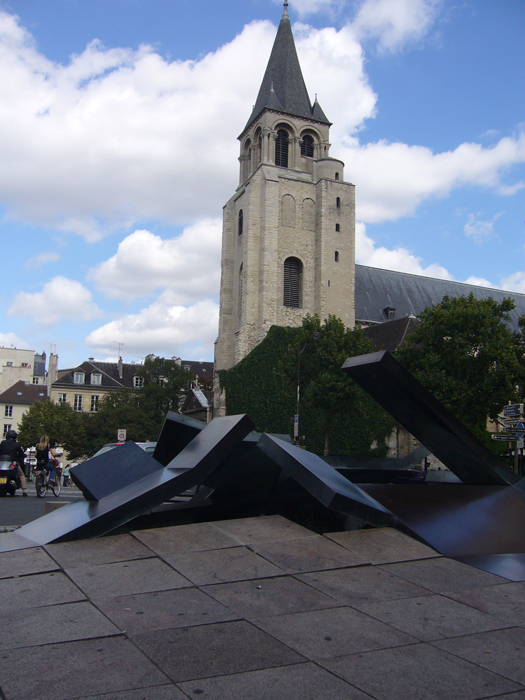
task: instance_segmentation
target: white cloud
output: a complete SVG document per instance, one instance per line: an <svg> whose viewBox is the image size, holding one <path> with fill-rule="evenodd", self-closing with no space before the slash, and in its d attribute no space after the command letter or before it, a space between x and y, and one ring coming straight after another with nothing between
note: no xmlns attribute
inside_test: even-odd
<svg viewBox="0 0 525 700"><path fill-rule="evenodd" d="M501 288L507 290L521 293L525 293L525 271L521 271L512 274L505 278L501 282Z"/></svg>
<svg viewBox="0 0 525 700"><path fill-rule="evenodd" d="M375 242L366 233L366 227L364 223L356 222L356 262L365 265L382 269L386 269L437 278L453 280L452 275L444 268L437 264L431 264L425 267L422 266L420 257L416 257L404 248L390 249L383 247L377 248Z"/></svg>
<svg viewBox="0 0 525 700"><path fill-rule="evenodd" d="M357 218L367 222L378 222L397 219L413 213L421 202L431 198L447 196L453 188L470 185L492 188L498 188L500 175L507 170L509 166L525 162L525 130L516 137L504 137L489 149L474 143L463 143L453 151L434 154L429 148L382 141L361 146L355 138L342 148L341 157L347 163L345 179L359 184L357 203Z"/></svg>
<svg viewBox="0 0 525 700"><path fill-rule="evenodd" d="M63 319L79 321L91 320L103 314L92 301L92 293L79 282L61 276L57 276L43 286L42 291L33 293L19 292L6 312L10 316L30 316L37 327L43 327L54 324Z"/></svg>
<svg viewBox="0 0 525 700"><path fill-rule="evenodd" d="M165 240L147 230L138 230L122 240L115 255L92 270L88 276L107 297L114 299L133 298L149 294L160 289L170 289L173 299L172 303L189 304L206 297L218 298L220 279L221 225L220 220L207 220L188 227L177 238Z"/></svg>
<svg viewBox="0 0 525 700"><path fill-rule="evenodd" d="M499 195L506 196L511 196L524 188L525 188L525 181L520 181L512 185L502 185L497 189Z"/></svg>
<svg viewBox="0 0 525 700"><path fill-rule="evenodd" d="M28 268L37 268L48 265L52 265L52 263L57 262L60 258L59 254L52 252L45 253L41 253L34 256L27 261L25 265Z"/></svg>
<svg viewBox="0 0 525 700"><path fill-rule="evenodd" d="M166 357L183 356L187 359L208 357L217 335L219 305L209 300L200 301L188 307L177 305L170 305L162 298L139 313L123 316L95 330L86 338L85 345L98 354L114 354L114 340L123 343L127 355L135 355L141 357L152 352Z"/></svg>
<svg viewBox="0 0 525 700"><path fill-rule="evenodd" d="M489 281L483 278L472 276L465 281L466 284L468 284L485 287L490 288L499 288Z"/></svg>
<svg viewBox="0 0 525 700"><path fill-rule="evenodd" d="M496 214L491 220L485 220L481 219L482 213L475 214L469 213L467 222L464 227L465 234L470 237L478 243L484 242L489 239L494 235L493 231L494 223L501 215L501 213Z"/></svg>
<svg viewBox="0 0 525 700"><path fill-rule="evenodd" d="M352 25L359 39L370 37L378 39L378 46L381 51L399 51L405 44L418 41L426 34L436 18L442 0L365 0L361 5Z"/></svg>
<svg viewBox="0 0 525 700"><path fill-rule="evenodd" d="M8 348L12 347L22 349L30 349L30 343L29 343L22 339L14 333L10 332L8 333L0 333L0 347Z"/></svg>

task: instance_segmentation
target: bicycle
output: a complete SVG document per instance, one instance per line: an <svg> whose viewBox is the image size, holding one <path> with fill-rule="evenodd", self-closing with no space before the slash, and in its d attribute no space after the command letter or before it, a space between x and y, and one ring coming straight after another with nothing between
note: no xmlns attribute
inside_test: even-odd
<svg viewBox="0 0 525 700"><path fill-rule="evenodd" d="M35 487L37 496L41 498L45 497L48 490L52 490L55 497L59 496L61 492L60 477L56 470L54 481L49 479L50 472L44 469L45 470L35 470Z"/></svg>

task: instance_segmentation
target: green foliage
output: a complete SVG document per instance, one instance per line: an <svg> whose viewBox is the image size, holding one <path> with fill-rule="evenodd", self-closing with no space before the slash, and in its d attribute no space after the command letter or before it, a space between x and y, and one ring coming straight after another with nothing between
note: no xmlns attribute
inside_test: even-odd
<svg viewBox="0 0 525 700"><path fill-rule="evenodd" d="M22 417L19 425L18 440L24 448L36 445L43 433L49 436L50 442L62 446L68 453L70 459L76 459L84 454L85 440L85 432L81 414L77 412L67 403L56 404L49 401L36 401Z"/></svg>
<svg viewBox="0 0 525 700"><path fill-rule="evenodd" d="M147 399L154 411L163 417L170 410L177 411L190 389L193 375L175 362L161 357L146 358L143 366L138 370L137 375L144 379L144 385L141 392Z"/></svg>
<svg viewBox="0 0 525 700"><path fill-rule="evenodd" d="M292 419L296 412L298 369L300 378L300 435L305 437L305 448L316 453L347 454L355 456L384 455L386 451L385 441L394 424L392 419L342 372L341 367L348 357L370 352L371 344L359 330L347 330L341 320L331 316L322 323L315 317L305 317L302 328L272 327L263 341L237 366L220 374L221 387L225 387L228 414L248 413L260 431L293 434ZM379 446L374 450L370 447L375 440ZM314 333L322 334L317 340L312 337Z"/></svg>
<svg viewBox="0 0 525 700"><path fill-rule="evenodd" d="M461 420L478 435L484 435L487 417L495 419L506 403L520 402L525 384L525 370L523 360L523 335L508 328L509 313L514 307L514 302L509 298L499 303L492 299L478 299L471 295L452 299L446 296L441 303L425 309L421 316L421 324L397 353L397 358L441 401Z"/></svg>
<svg viewBox="0 0 525 700"><path fill-rule="evenodd" d="M140 391L127 390L125 389L107 394L100 402L98 412L94 414L82 414L84 422L86 436L85 445L85 455L89 457L99 450L105 443L116 442L118 429L126 429L126 439L138 442L155 441L159 435L165 415L155 410L154 401Z"/></svg>

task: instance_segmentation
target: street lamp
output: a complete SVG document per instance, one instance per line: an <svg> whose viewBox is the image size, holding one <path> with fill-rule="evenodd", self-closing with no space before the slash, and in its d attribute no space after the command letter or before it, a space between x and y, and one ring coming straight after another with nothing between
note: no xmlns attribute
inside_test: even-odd
<svg viewBox="0 0 525 700"><path fill-rule="evenodd" d="M302 348L298 349L297 376L297 389L296 410L296 414L294 420L294 444L299 446L299 424L300 402L300 364L301 356L308 344L309 340L317 340L321 337L322 333L318 331L313 331L307 338Z"/></svg>

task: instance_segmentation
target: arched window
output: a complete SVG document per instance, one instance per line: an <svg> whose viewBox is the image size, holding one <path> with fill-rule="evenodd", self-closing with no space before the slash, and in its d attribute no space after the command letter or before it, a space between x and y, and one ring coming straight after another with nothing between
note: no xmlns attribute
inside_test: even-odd
<svg viewBox="0 0 525 700"><path fill-rule="evenodd" d="M335 175L335 180L339 180L339 176L340 177L338 172L336 172Z"/></svg>
<svg viewBox="0 0 525 700"><path fill-rule="evenodd" d="M336 200L336 208L338 208L338 210L341 206L341 202L340 197L337 197Z"/></svg>
<svg viewBox="0 0 525 700"><path fill-rule="evenodd" d="M341 224L337 223L335 225L335 230L336 232L340 232L340 225Z"/></svg>
<svg viewBox="0 0 525 700"><path fill-rule="evenodd" d="M243 283L243 264L241 264L239 271L239 288L238 311L238 315L239 321L241 321L244 304Z"/></svg>
<svg viewBox="0 0 525 700"><path fill-rule="evenodd" d="M301 156L308 157L313 157L314 153L314 138L310 135L305 135L301 142Z"/></svg>
<svg viewBox="0 0 525 700"><path fill-rule="evenodd" d="M243 231L243 212L242 208L239 212L238 217L238 234L239 236L242 235Z"/></svg>
<svg viewBox="0 0 525 700"><path fill-rule="evenodd" d="M277 136L275 144L275 164L278 166L288 168L288 135L287 131L283 129L278 129Z"/></svg>
<svg viewBox="0 0 525 700"><path fill-rule="evenodd" d="M287 307L291 307L300 308L302 300L302 275L303 267L301 262L298 258L290 257L285 260L284 265L284 297L283 304Z"/></svg>

